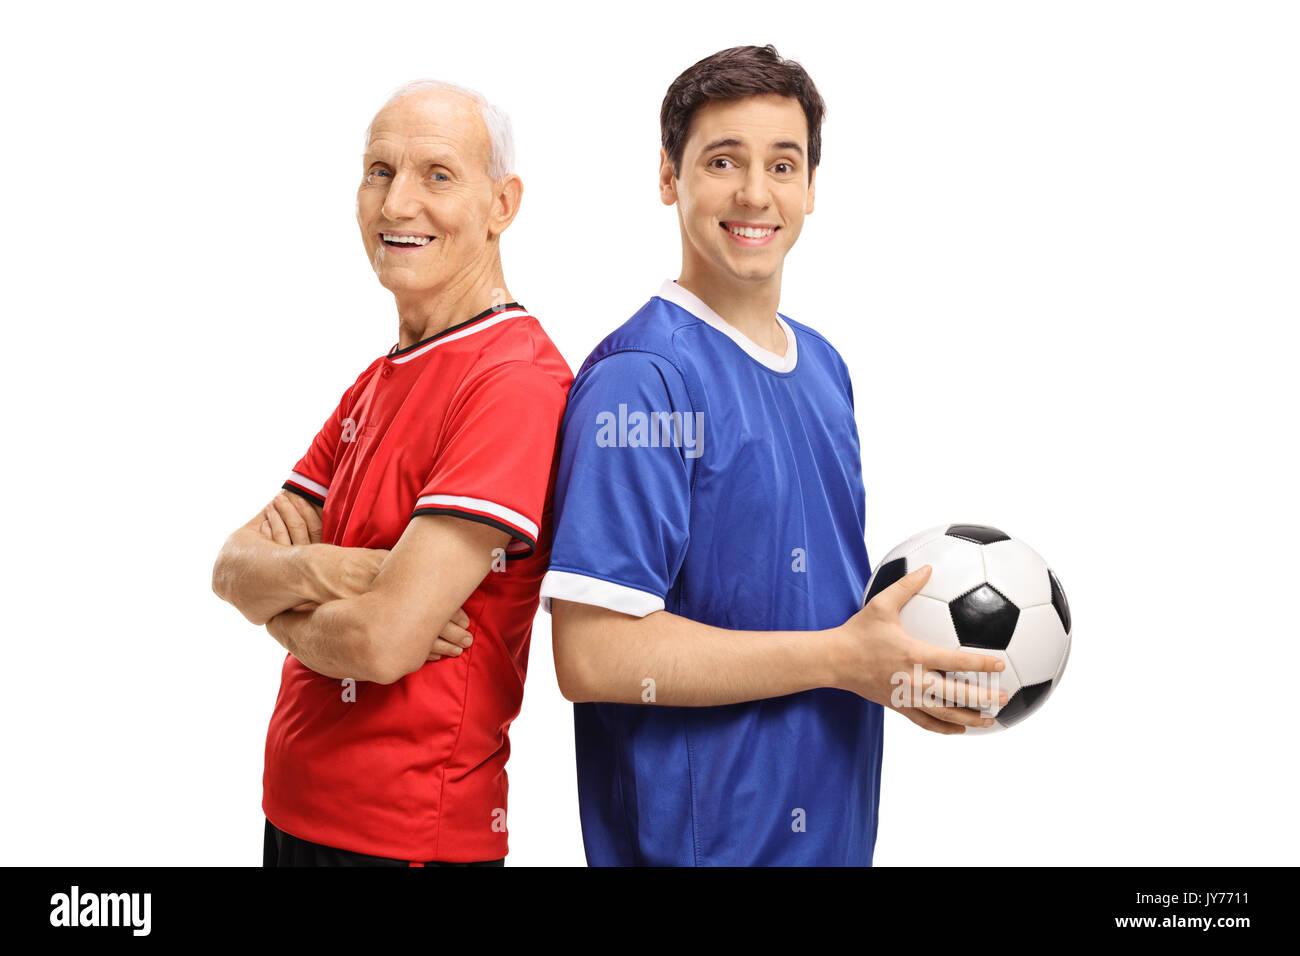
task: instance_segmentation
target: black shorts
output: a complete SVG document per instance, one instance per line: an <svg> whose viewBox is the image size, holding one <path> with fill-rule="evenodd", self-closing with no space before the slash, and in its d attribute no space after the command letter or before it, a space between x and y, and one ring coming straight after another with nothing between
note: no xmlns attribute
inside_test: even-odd
<svg viewBox="0 0 1300 956"><path fill-rule="evenodd" d="M383 867L440 866L504 866L504 858L490 861L459 863L436 861L409 861L368 855L325 846L297 838L275 827L268 819L265 826L263 867L378 866Z"/></svg>

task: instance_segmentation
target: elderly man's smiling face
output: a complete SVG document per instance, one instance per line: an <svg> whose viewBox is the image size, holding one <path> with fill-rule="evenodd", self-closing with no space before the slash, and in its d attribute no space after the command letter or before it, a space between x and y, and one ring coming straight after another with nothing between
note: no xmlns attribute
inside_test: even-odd
<svg viewBox="0 0 1300 956"><path fill-rule="evenodd" d="M497 191L489 174L490 140L475 101L455 91L431 90L407 95L387 105L374 119L363 161L363 180L358 190L357 216L367 254L381 284L397 295L435 294L453 284L470 283L491 265L497 251L492 240L509 222L493 215Z"/></svg>

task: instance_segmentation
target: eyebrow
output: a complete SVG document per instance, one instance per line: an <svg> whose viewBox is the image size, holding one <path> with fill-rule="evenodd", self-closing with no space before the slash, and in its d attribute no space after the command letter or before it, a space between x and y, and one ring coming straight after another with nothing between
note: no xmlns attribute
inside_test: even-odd
<svg viewBox="0 0 1300 956"><path fill-rule="evenodd" d="M704 147L704 152L710 152L716 149L737 147L745 145L739 140L734 138L725 138L713 142ZM795 152L802 156L804 152L803 148L798 142L784 140L772 143L772 148L790 150Z"/></svg>
<svg viewBox="0 0 1300 956"><path fill-rule="evenodd" d="M451 170L455 168L452 156L446 153L430 153L417 157L417 166L425 168L438 166ZM393 164L385 153L367 148L362 160L368 165L379 163L391 166Z"/></svg>
<svg viewBox="0 0 1300 956"><path fill-rule="evenodd" d="M704 152L709 152L719 148L730 147L735 147L743 145L740 140L733 138L727 138L713 141L705 147Z"/></svg>

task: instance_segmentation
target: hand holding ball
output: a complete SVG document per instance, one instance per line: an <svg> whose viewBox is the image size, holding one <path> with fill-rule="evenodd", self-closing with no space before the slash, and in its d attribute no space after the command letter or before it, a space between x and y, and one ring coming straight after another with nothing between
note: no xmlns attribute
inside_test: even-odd
<svg viewBox="0 0 1300 956"><path fill-rule="evenodd" d="M863 605L907 574L927 564L933 569L928 582L900 609L898 619L910 636L938 646L994 656L1004 661L1005 669L997 674L999 688L1009 696L1005 706L990 709L996 721L989 728L967 727L966 733L989 733L1014 725L1039 708L1059 682L1069 656L1072 630L1069 607L1059 581L1041 557L1024 543L988 526L955 524L928 529L893 549L877 567L868 583ZM960 672L949 676L973 681L975 675Z"/></svg>

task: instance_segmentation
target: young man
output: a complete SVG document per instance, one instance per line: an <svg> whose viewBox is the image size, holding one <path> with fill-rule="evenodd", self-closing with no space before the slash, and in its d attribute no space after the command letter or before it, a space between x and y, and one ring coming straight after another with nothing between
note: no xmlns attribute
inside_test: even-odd
<svg viewBox="0 0 1300 956"><path fill-rule="evenodd" d="M508 727L520 708L533 618L547 561L555 439L572 373L537 321L506 293L498 240L518 211L522 185L514 173L509 119L476 94L433 81L400 89L370 124L357 199L357 219L368 259L380 283L394 295L399 321L398 344L368 364L292 471L276 499L227 541L214 567L213 588L286 648L281 687L267 735L264 781L264 863L271 866L493 864L506 856Z"/></svg>
<svg viewBox="0 0 1300 956"><path fill-rule="evenodd" d="M564 695L574 701L581 817L587 858L593 865L869 865L877 831L883 713L896 673L910 674L913 663L941 671L1000 669L995 658L932 647L905 634L896 612L928 580L928 567L902 579L861 609L870 568L864 542L864 493L849 371L821 334L778 313L783 262L813 207L823 103L806 71L768 46L726 49L695 64L672 83L662 104L660 192L663 203L677 206L682 242L681 275L599 345L578 373L565 415L556 495L557 535L541 598L552 610L557 675ZM928 704L902 711L914 722L938 733L959 733L983 721L977 709Z"/></svg>

